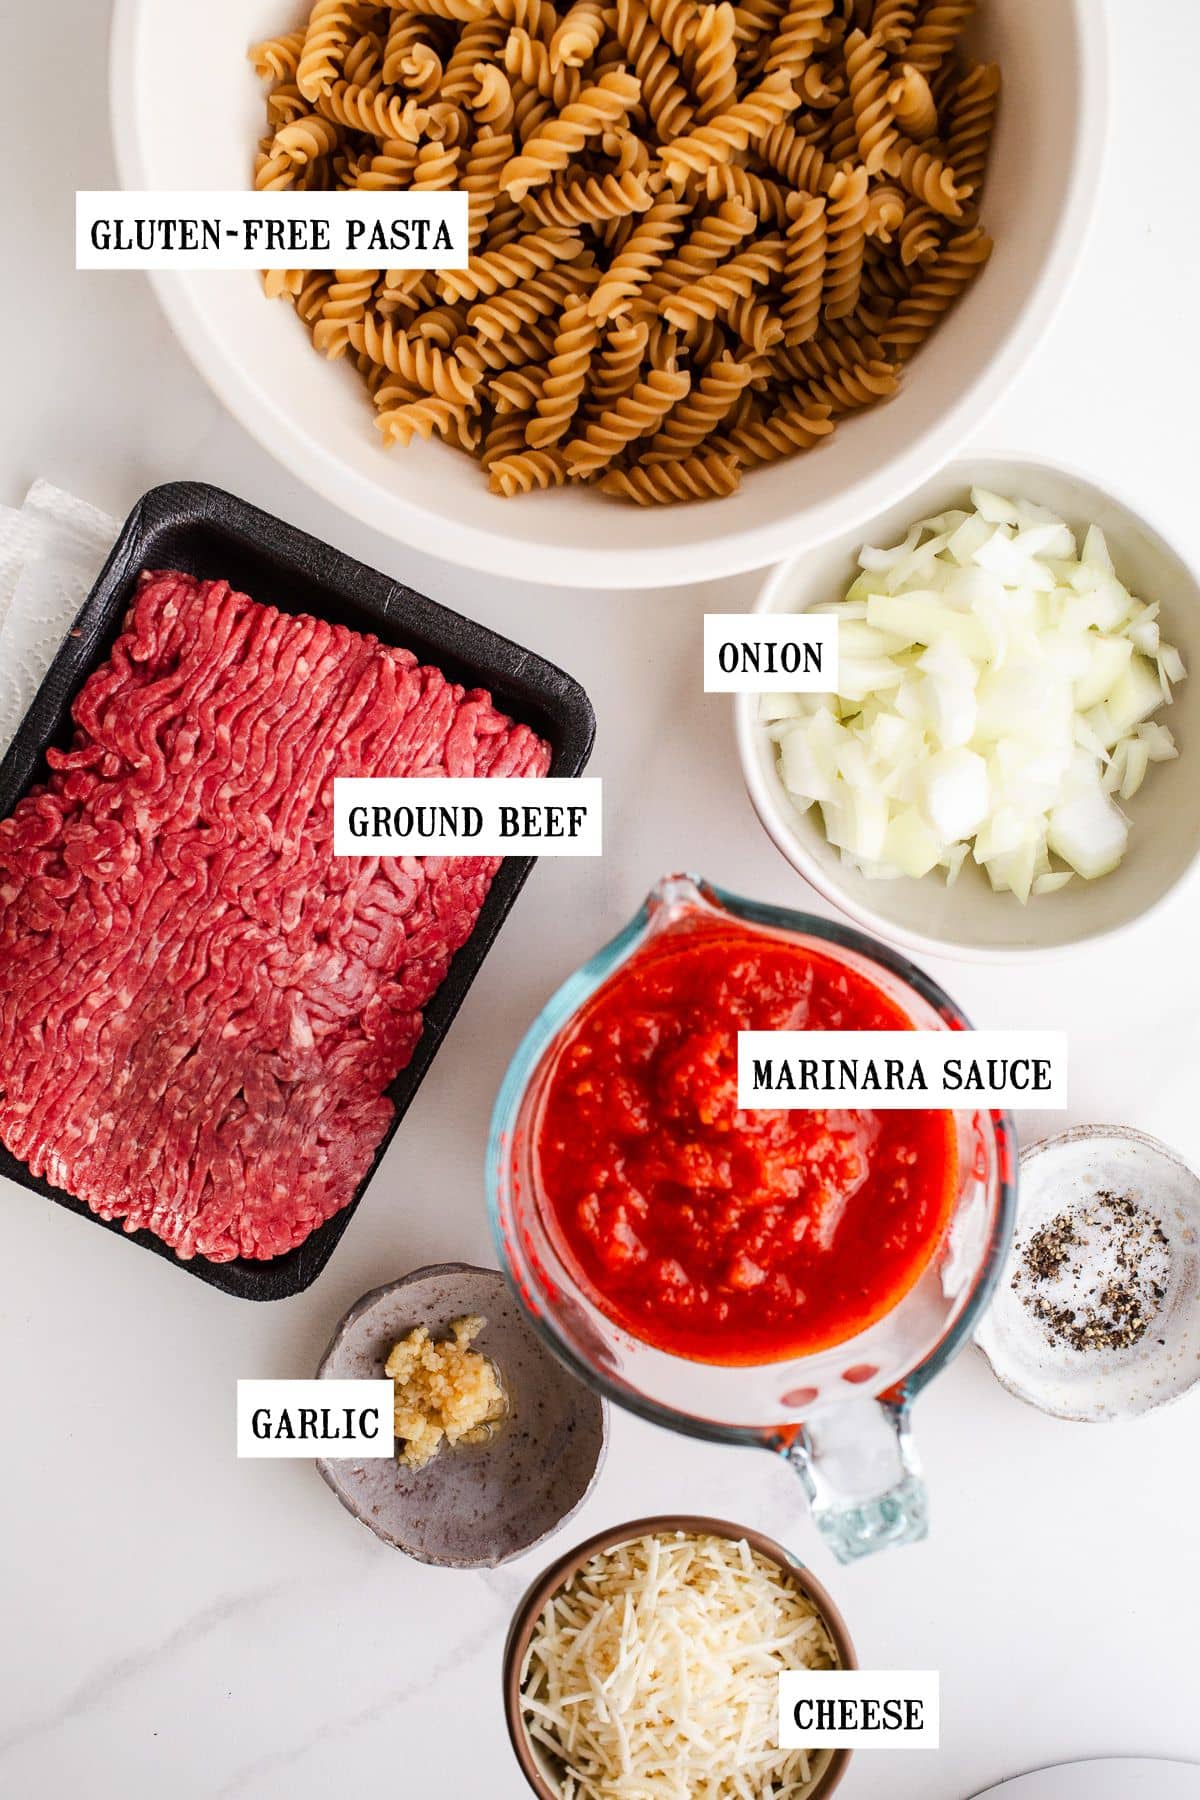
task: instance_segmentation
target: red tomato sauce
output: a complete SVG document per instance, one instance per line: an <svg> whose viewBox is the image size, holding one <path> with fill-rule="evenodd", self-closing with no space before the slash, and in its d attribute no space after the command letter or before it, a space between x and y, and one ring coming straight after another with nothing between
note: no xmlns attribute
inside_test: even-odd
<svg viewBox="0 0 1200 1800"><path fill-rule="evenodd" d="M658 1349L705 1362L746 1365L811 1353L850 1339L892 1309L925 1269L947 1223L958 1185L954 1117L943 1111L738 1110L737 1035L738 1029L909 1029L912 1021L865 977L823 953L781 940L723 928L647 945L592 997L557 1054L540 1107L535 1144L542 1209L549 1230L573 1275L610 1319Z"/></svg>

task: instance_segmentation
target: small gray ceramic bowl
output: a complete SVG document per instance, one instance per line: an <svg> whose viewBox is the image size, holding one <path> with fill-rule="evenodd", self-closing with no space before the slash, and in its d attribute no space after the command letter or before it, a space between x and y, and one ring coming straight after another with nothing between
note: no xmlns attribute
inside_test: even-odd
<svg viewBox="0 0 1200 1800"><path fill-rule="evenodd" d="M476 1314L486 1321L473 1347L494 1361L509 1400L509 1414L488 1442L444 1447L424 1469L414 1471L393 1459L318 1461L319 1473L347 1510L389 1544L420 1561L451 1568L493 1568L540 1544L577 1512L597 1478L607 1444L607 1410L604 1402L553 1358L525 1322L501 1273L458 1263L425 1267L363 1296L342 1319L316 1373L322 1378L379 1379L393 1343L421 1324L436 1338L447 1336L453 1320Z"/></svg>

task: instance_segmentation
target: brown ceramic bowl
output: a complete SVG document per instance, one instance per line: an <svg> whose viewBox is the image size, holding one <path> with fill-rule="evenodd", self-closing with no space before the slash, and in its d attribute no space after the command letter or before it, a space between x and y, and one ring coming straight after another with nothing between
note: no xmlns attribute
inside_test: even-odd
<svg viewBox="0 0 1200 1800"><path fill-rule="evenodd" d="M761 1533L726 1520L696 1515L662 1515L633 1521L601 1531L558 1559L539 1577L521 1601L509 1630L502 1663L503 1694L509 1735L518 1762L532 1792L541 1800L561 1800L561 1792L528 1737L520 1705L520 1674L533 1632L547 1601L594 1555L633 1539L658 1533L679 1532L741 1540L779 1567L814 1604L828 1630L843 1669L857 1669L857 1657L843 1617L822 1585L781 1544ZM816 1753L812 1760L818 1772L804 1800L826 1800L846 1773L852 1752L844 1749Z"/></svg>

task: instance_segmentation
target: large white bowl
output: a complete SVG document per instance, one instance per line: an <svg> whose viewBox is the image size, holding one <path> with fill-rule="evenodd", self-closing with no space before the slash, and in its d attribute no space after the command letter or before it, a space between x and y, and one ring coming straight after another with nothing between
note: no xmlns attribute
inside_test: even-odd
<svg viewBox="0 0 1200 1800"><path fill-rule="evenodd" d="M740 694L735 701L737 739L748 791L766 831L800 874L860 925L908 949L987 962L1056 951L1105 936L1142 919L1181 881L1200 853L1200 785L1195 768L1200 752L1200 580L1144 515L1116 499L1086 475L1026 455L966 455L880 515L770 572L756 603L757 612L798 611L843 593L858 571L857 555L863 544L884 545L901 540L912 521L967 503L972 484L1033 500L1061 515L1076 531L1093 522L1105 531L1118 574L1142 599L1160 601L1163 638L1179 647L1190 673L1159 718L1170 726L1180 749L1179 759L1152 767L1141 790L1125 807L1132 824L1127 855L1116 870L1095 882L1074 881L1061 891L1020 904L1010 893L996 893L969 858L952 888L936 873L920 879L871 880L845 864L823 835L816 807L800 814L779 779L775 747L758 719L758 696Z"/></svg>
<svg viewBox="0 0 1200 1800"><path fill-rule="evenodd" d="M549 583L613 587L683 583L757 567L825 538L882 508L954 454L1007 386L1048 325L1076 264L1092 210L1108 114L1107 53L1102 15L1092 0L986 0L973 49L999 60L1006 82L984 213L997 249L983 276L913 367L895 402L846 423L819 452L750 474L735 497L710 504L640 511L577 488L508 502L490 494L477 466L439 442L390 453L381 448L353 369L321 361L283 304L267 302L252 272L157 275L153 282L184 346L231 412L293 472L349 513L413 546L476 568ZM115 0L111 61L113 127L121 180L130 189L243 189L264 119L262 92L245 55L250 42L306 18L308 0L209 0L193 9L165 0Z"/></svg>

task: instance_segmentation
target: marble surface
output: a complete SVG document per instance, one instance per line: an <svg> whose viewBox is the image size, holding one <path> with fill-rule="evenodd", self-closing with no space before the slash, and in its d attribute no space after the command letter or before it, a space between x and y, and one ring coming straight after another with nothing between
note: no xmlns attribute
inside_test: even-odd
<svg viewBox="0 0 1200 1800"><path fill-rule="evenodd" d="M490 1099L520 1032L551 988L631 912L654 877L686 865L767 901L813 905L752 818L738 780L728 703L699 693L700 615L748 603L754 578L659 594L558 594L461 574L361 529L304 491L222 413L171 336L142 277L75 274L70 266L73 189L112 184L105 95L107 8L95 0L61 0L55 8L17 8L4 40L11 80L0 119L3 210L14 259L0 293L1 497L11 502L40 473L122 515L148 485L187 475L219 482L559 659L590 686L601 722L594 770L608 782L607 854L602 864L546 862L537 869L332 1264L308 1295L268 1308L233 1301L19 1188L4 1187L0 1311L6 1439L0 1498L0 1792L24 1800L343 1796L374 1785L415 1800L522 1800L499 1708L499 1655L511 1609L548 1551L488 1575L443 1572L406 1561L353 1522L305 1463L236 1461L233 1387L238 1376L309 1375L342 1311L363 1291L426 1261L492 1259L481 1204L481 1154ZM934 1502L930 1542L844 1572L830 1566L785 1471L760 1454L699 1446L618 1415L604 1476L570 1533L656 1510L702 1505L785 1537L834 1588L866 1663L942 1669L942 1748L938 1754L859 1756L842 1790L847 1800L962 1800L1011 1773L1068 1757L1138 1755L1200 1759L1191 1603L1200 1580L1195 1494L1200 1394L1131 1426L1099 1428L1052 1422L1008 1398L970 1351L922 1398L915 1417ZM1166 522L1183 554L1200 562L1195 476L1200 374L1191 354L1199 264L1187 130L1200 74L1200 11L1191 0L1096 0L1114 26L1117 108L1101 215L1081 274L1054 329L979 440L1073 459ZM1200 1160L1195 883L1142 933L1029 971L930 965L979 1025L1066 1025L1073 1041L1071 1119L1131 1122Z"/></svg>

